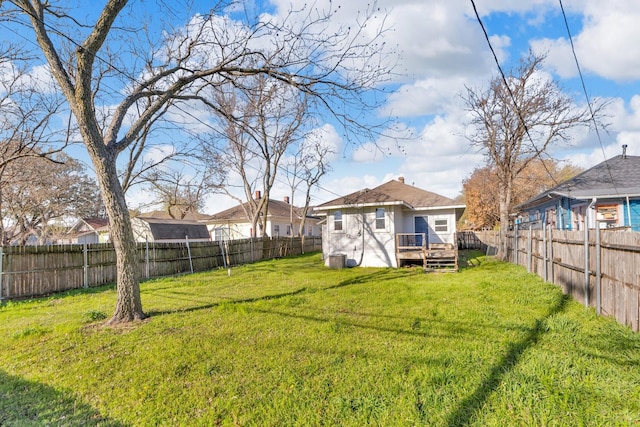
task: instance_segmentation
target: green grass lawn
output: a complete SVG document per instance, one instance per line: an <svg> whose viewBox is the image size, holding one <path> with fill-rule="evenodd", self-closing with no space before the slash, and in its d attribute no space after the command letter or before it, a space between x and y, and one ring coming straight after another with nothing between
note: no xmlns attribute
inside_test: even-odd
<svg viewBox="0 0 640 427"><path fill-rule="evenodd" d="M143 306L150 319L122 327L103 327L104 317L112 314L116 292L110 287L0 305L0 426L59 425L144 426L159 425L354 426L377 425L381 426L640 425L640 335L564 297L557 287L543 282L519 267L478 257L474 265L456 274L425 274L417 269L326 269L317 253L234 268L230 277L222 270L146 282L141 285Z"/></svg>

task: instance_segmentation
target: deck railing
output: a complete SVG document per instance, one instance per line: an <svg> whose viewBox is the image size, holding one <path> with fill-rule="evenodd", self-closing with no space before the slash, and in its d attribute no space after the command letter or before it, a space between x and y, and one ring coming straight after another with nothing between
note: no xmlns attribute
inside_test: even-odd
<svg viewBox="0 0 640 427"><path fill-rule="evenodd" d="M407 251L413 251L421 249L426 249L426 245L427 241L426 237L426 233L396 233L396 249L398 252Z"/></svg>

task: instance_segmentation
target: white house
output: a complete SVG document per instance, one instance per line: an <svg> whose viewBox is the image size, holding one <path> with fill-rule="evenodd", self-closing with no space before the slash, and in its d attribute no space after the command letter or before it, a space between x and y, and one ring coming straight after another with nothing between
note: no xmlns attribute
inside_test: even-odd
<svg viewBox="0 0 640 427"><path fill-rule="evenodd" d="M214 241L250 238L253 234L252 225L247 218L248 207L244 203L212 215L205 221ZM288 196L281 201L269 198L266 229L263 234L272 237L297 235L302 218L302 208L290 205ZM320 218L308 214L305 218L304 236L321 236ZM256 198L260 199L261 195L260 191L256 191ZM293 209L293 225L291 221L291 209ZM258 231L257 236L262 237Z"/></svg>
<svg viewBox="0 0 640 427"><path fill-rule="evenodd" d="M109 241L109 221L105 218L83 218L77 220L64 237L60 241L61 244L82 244L105 243Z"/></svg>
<svg viewBox="0 0 640 427"><path fill-rule="evenodd" d="M326 265L330 264L331 256L342 255L348 266L381 267L398 267L412 259L424 262L426 269L431 257L443 254L437 250L448 250L457 256L456 223L465 209L465 205L458 204L450 199L405 183L404 178L400 177L372 189L365 189L325 203L315 208L314 212L327 218L323 233L323 253Z"/></svg>

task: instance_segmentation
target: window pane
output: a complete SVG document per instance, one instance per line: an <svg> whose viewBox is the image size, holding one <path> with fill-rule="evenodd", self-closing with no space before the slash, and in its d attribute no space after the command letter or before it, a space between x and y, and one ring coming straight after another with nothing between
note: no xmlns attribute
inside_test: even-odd
<svg viewBox="0 0 640 427"><path fill-rule="evenodd" d="M334 214L334 231L341 231L342 229L342 215L341 211L335 211Z"/></svg>
<svg viewBox="0 0 640 427"><path fill-rule="evenodd" d="M376 229L385 229L385 209L383 208L376 208Z"/></svg>
<svg viewBox="0 0 640 427"><path fill-rule="evenodd" d="M448 220L446 219L436 219L435 222L435 231L438 232L448 232Z"/></svg>

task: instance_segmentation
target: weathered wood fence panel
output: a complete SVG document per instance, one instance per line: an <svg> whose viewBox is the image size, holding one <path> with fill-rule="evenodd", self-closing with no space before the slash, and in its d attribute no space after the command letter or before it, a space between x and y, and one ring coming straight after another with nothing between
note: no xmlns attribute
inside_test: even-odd
<svg viewBox="0 0 640 427"><path fill-rule="evenodd" d="M583 231L566 231L546 229L540 230L516 230L507 233L507 260L525 267L545 280L560 286L564 292L585 305L594 307L599 314L611 316L636 331L640 331L640 233L628 231L591 230L587 233ZM499 234L493 231L478 231L473 233L482 244L481 248L492 255L499 244Z"/></svg>
<svg viewBox="0 0 640 427"><path fill-rule="evenodd" d="M0 247L0 300L4 300L45 295L66 290L98 286L116 282L117 273L115 252L112 244L102 244L82 245L20 246ZM320 237L306 237L304 239L280 237L267 239L248 239L220 242L139 243L137 247L138 261L138 278L143 279L210 270L215 268L236 266L257 261L321 250L322 244Z"/></svg>

